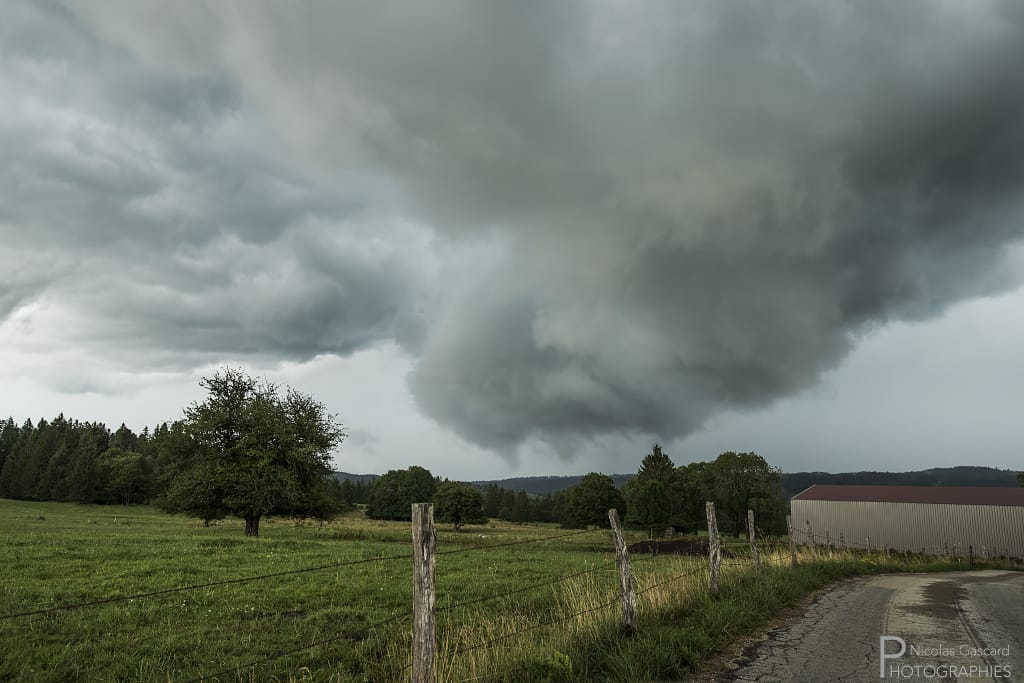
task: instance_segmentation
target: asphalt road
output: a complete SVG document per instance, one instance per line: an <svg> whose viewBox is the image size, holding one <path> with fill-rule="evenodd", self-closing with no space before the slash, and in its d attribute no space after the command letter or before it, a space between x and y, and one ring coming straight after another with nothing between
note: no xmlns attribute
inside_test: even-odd
<svg viewBox="0 0 1024 683"><path fill-rule="evenodd" d="M971 571L953 573L888 575L852 580L818 597L802 615L769 632L747 646L740 656L709 679L718 682L852 682L888 680L917 681L1024 681L1024 572ZM881 664L881 636L894 637L885 643L886 660Z"/></svg>

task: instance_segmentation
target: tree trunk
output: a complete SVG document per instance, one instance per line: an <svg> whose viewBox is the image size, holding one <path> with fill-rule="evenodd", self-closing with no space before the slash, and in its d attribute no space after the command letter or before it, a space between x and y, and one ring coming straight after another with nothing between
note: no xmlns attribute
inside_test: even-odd
<svg viewBox="0 0 1024 683"><path fill-rule="evenodd" d="M247 536L258 537L259 533L259 527L261 516L259 515L245 516L245 535Z"/></svg>

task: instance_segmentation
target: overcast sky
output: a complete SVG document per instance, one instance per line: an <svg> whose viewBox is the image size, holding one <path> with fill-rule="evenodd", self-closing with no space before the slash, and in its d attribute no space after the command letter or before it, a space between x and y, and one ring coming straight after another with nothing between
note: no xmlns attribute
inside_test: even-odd
<svg viewBox="0 0 1024 683"><path fill-rule="evenodd" d="M0 412L20 421L57 415L140 428L178 418L187 404L203 398L199 378L228 363L312 394L337 413L350 432L335 461L342 470L373 473L417 463L452 479L634 470L655 440L680 464L735 450L755 450L785 470L903 470L963 464L1023 468L1024 345L1024 6L1012 1L859 2L439 3L113 2L13 0L0 4Z"/></svg>

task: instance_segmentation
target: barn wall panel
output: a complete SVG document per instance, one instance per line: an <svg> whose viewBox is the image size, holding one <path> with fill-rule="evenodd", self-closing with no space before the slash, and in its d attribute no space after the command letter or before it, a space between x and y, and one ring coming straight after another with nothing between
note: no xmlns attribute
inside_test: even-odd
<svg viewBox="0 0 1024 683"><path fill-rule="evenodd" d="M831 501L792 500L792 522L797 543L808 543L806 527L808 520L819 544L827 534L837 543L841 533L848 543L864 545L868 536L873 547L888 546L895 549L919 551L924 548L930 553L936 553L959 546L965 555L970 545L979 556L983 545L991 552L1024 558L1024 506L1004 506Z"/></svg>

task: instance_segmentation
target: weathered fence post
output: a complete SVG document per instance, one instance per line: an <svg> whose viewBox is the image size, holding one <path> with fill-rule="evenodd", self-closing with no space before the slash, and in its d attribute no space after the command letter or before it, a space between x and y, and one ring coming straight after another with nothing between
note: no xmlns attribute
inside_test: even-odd
<svg viewBox="0 0 1024 683"><path fill-rule="evenodd" d="M791 516L787 514L786 519L787 531L789 536L791 557L791 563L792 567L797 567L797 556L796 545L792 523Z"/></svg>
<svg viewBox="0 0 1024 683"><path fill-rule="evenodd" d="M812 526L809 520L806 520L807 533L809 540L812 556L816 561L818 557L815 538L813 534Z"/></svg>
<svg viewBox="0 0 1024 683"><path fill-rule="evenodd" d="M712 594L718 593L721 562L721 553L715 513L715 507L713 502L709 501L706 504L706 512L709 534L709 561L710 583L710 590Z"/></svg>
<svg viewBox="0 0 1024 683"><path fill-rule="evenodd" d="M830 530L826 528L825 541L829 559L832 559L833 555L833 548L832 539L830 534Z"/></svg>
<svg viewBox="0 0 1024 683"><path fill-rule="evenodd" d="M413 604L412 683L432 683L434 679L435 633L435 569L436 561L435 550L436 532L433 516L433 505L429 503L413 503L412 508L413 574L414 583Z"/></svg>
<svg viewBox="0 0 1024 683"><path fill-rule="evenodd" d="M988 550L986 545L982 545L982 557L984 560L988 560L989 558Z"/></svg>
<svg viewBox="0 0 1024 683"><path fill-rule="evenodd" d="M630 631L635 631L637 623L637 606L633 575L627 549L623 538L617 510L613 508L608 510L608 515L614 537L616 550L616 559L618 568L619 580L622 596L622 619L624 628Z"/></svg>
<svg viewBox="0 0 1024 683"><path fill-rule="evenodd" d="M865 539L866 543L866 549L868 553L871 553L872 547L871 549L871 544L870 537L866 535Z"/></svg>
<svg viewBox="0 0 1024 683"><path fill-rule="evenodd" d="M844 552L846 551L846 544L844 534L843 532L840 532L839 538L839 542L840 550Z"/></svg>
<svg viewBox="0 0 1024 683"><path fill-rule="evenodd" d="M762 569L755 537L754 515L753 510L748 509L747 515L748 529L748 537L753 558L757 569Z"/></svg>

